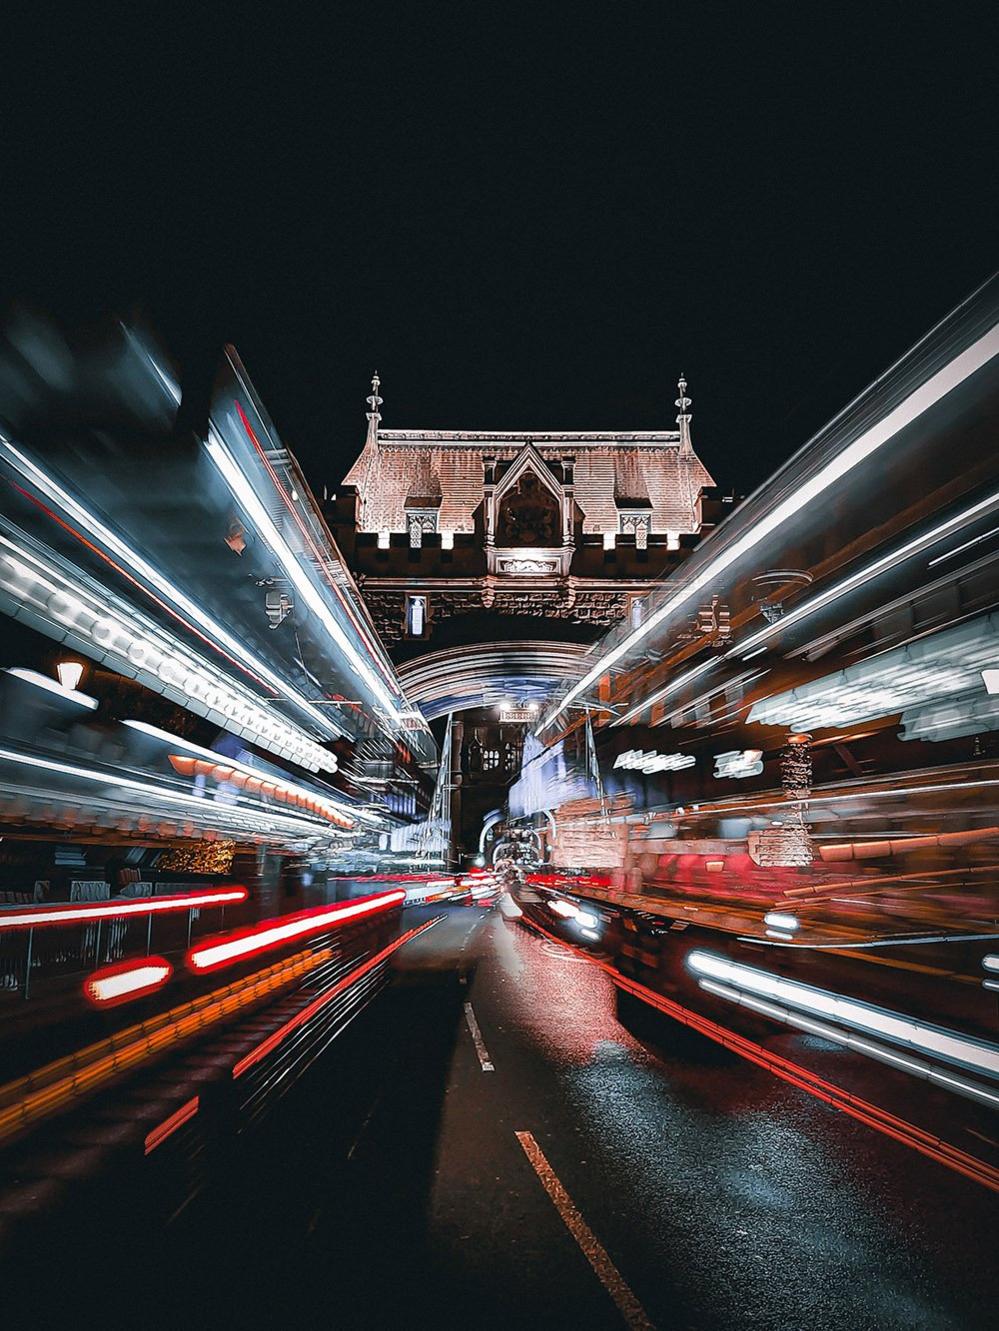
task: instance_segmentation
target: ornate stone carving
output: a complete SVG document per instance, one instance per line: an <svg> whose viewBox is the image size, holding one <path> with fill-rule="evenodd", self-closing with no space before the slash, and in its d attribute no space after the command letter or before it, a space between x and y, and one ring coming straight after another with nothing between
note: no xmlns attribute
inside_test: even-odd
<svg viewBox="0 0 999 1331"><path fill-rule="evenodd" d="M410 548L421 548L424 533L435 533L438 529L438 513L436 508L407 509L407 520Z"/></svg>
<svg viewBox="0 0 999 1331"><path fill-rule="evenodd" d="M524 575L550 575L557 574L559 570L558 560L553 559L522 557L507 557L499 556L497 560L498 571L503 574Z"/></svg>
<svg viewBox="0 0 999 1331"><path fill-rule="evenodd" d="M404 636L405 622L405 593L378 591L365 588L363 594L379 634L383 640L390 643L398 641Z"/></svg>
<svg viewBox="0 0 999 1331"><path fill-rule="evenodd" d="M497 545L506 547L529 546L551 546L560 538L561 517L558 500L540 481L533 471L526 470L501 499L495 540Z"/></svg>
<svg viewBox="0 0 999 1331"><path fill-rule="evenodd" d="M428 595L428 613L433 621L489 610L497 615L568 620L603 628L611 626L626 615L627 593L609 590L580 590L571 584L529 589L504 588L483 584L478 587L451 591L434 591ZM406 592L375 589L368 583L363 593L379 633L387 643L399 642L405 634Z"/></svg>

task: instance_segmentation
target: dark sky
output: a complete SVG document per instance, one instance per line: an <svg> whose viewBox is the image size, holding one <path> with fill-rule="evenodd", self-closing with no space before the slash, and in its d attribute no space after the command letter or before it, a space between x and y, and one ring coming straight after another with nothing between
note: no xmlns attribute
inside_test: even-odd
<svg viewBox="0 0 999 1331"><path fill-rule="evenodd" d="M9 292L74 319L98 309L144 308L188 366L206 362L223 340L233 340L288 444L298 453L315 485L338 481L362 442L370 371L382 372L385 425L457 427L670 427L678 371L691 381L695 444L721 484L748 490L995 267L997 225L995 26L986 8L918 4L658 4L319 6L308 23L272 4L262 25L251 7L203 6L213 17L188 31L172 11L143 6L128 30L82 5L75 30L61 18L8 48L2 212Z"/></svg>

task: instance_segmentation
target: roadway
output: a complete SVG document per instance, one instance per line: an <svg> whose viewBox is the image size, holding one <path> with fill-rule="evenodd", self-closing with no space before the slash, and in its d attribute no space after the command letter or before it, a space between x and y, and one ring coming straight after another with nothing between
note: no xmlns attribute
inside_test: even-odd
<svg viewBox="0 0 999 1331"><path fill-rule="evenodd" d="M257 1125L240 1133L205 1171L195 1153L164 1158L157 1168L189 1171L190 1191L164 1228L77 1235L76 1258L99 1250L114 1257L87 1282L76 1273L32 1299L33 1312L72 1312L78 1323L127 1324L346 1327L642 1327L821 1326L939 1328L993 1325L999 1282L994 1260L996 1197L658 1016L629 1006L622 1026L610 978L578 956L493 912L452 907L438 924L394 954L392 982ZM441 912L408 911L417 922Z"/></svg>

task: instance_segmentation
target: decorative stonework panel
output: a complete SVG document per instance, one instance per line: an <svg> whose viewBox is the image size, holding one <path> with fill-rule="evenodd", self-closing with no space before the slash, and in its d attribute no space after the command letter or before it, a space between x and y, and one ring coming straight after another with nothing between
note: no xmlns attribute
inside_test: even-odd
<svg viewBox="0 0 999 1331"><path fill-rule="evenodd" d="M473 590L435 591L427 596L427 615L434 621L488 610L499 616L522 616L573 621L591 625L595 628L609 627L624 618L627 607L627 593L612 591L576 590L562 586L540 589L503 589L484 586ZM386 642L395 643L405 637L406 595L404 591L375 590L367 586L362 591L379 633Z"/></svg>
<svg viewBox="0 0 999 1331"><path fill-rule="evenodd" d="M620 533L635 535L636 549L643 550L647 548L651 521L651 514L649 510L620 510L619 515Z"/></svg>
<svg viewBox="0 0 999 1331"><path fill-rule="evenodd" d="M424 533L435 533L438 529L438 512L436 508L428 509L407 509L407 519L410 548L421 548Z"/></svg>
<svg viewBox="0 0 999 1331"><path fill-rule="evenodd" d="M386 642L393 643L403 639L405 627L405 593L363 590L363 595L381 638Z"/></svg>
<svg viewBox="0 0 999 1331"><path fill-rule="evenodd" d="M559 572L559 561L553 558L507 557L498 554L496 562L498 572L502 574L517 575L553 575Z"/></svg>
<svg viewBox="0 0 999 1331"><path fill-rule="evenodd" d="M438 619L457 615L474 613L483 609L483 593L480 591L437 593L433 596L434 618Z"/></svg>

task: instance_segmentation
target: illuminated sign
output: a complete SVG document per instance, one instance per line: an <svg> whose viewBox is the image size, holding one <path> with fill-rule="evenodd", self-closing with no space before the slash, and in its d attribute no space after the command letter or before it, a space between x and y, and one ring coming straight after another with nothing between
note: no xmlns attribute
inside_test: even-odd
<svg viewBox="0 0 999 1331"><path fill-rule="evenodd" d="M615 769L636 770L648 774L660 771L679 770L691 767L697 762L693 754L660 754L656 751L629 750L619 755L614 764Z"/></svg>
<svg viewBox="0 0 999 1331"><path fill-rule="evenodd" d="M500 707L499 718L501 724L529 724L535 721L537 714L537 704L533 705Z"/></svg>
<svg viewBox="0 0 999 1331"><path fill-rule="evenodd" d="M714 777L719 778L731 778L742 779L758 775L763 772L762 751L756 750L745 750L743 751L732 751L716 755Z"/></svg>

